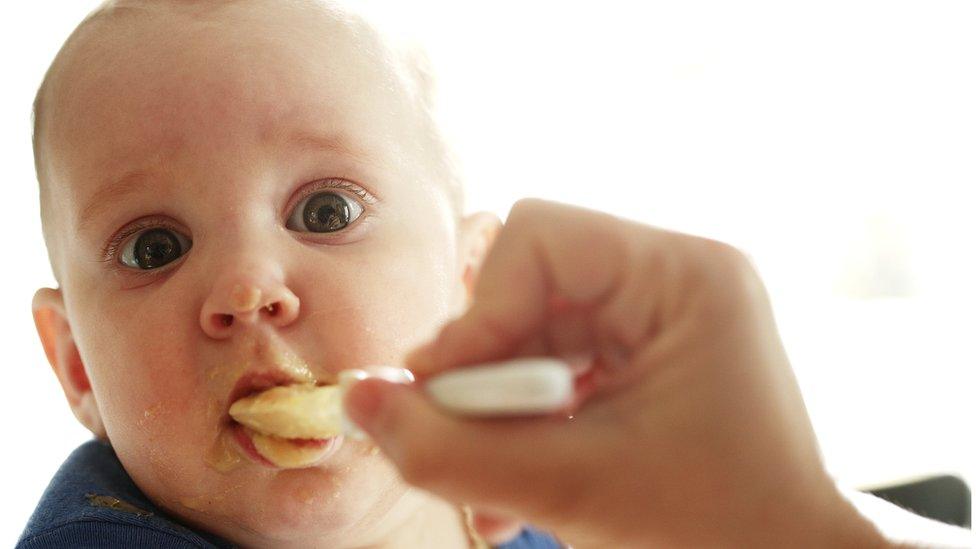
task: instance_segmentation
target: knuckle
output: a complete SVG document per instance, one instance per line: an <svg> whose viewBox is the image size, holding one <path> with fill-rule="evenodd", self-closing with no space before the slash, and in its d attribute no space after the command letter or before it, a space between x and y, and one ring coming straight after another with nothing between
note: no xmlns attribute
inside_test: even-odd
<svg viewBox="0 0 976 549"><path fill-rule="evenodd" d="M700 259L707 271L713 274L712 278L721 283L723 287L733 286L737 288L743 288L751 286L757 275L752 263L748 256L742 251L736 247L723 242L707 239L701 239L701 252Z"/></svg>
<svg viewBox="0 0 976 549"><path fill-rule="evenodd" d="M656 251L664 257L661 269L662 275L667 278L676 290L675 296L681 296L668 303L679 309L689 306L704 307L708 316L722 317L733 310L748 308L759 301L764 289L752 262L744 252L730 244L712 239L680 233L669 233Z"/></svg>
<svg viewBox="0 0 976 549"><path fill-rule="evenodd" d="M720 256L730 271L742 274L748 274L753 272L752 262L746 254L740 249L730 245L724 244L720 248L721 252Z"/></svg>
<svg viewBox="0 0 976 549"><path fill-rule="evenodd" d="M541 211L547 207L547 203L541 199L533 198L524 198L516 201L511 208L505 224L509 226L516 225L521 225L537 217Z"/></svg>
<svg viewBox="0 0 976 549"><path fill-rule="evenodd" d="M765 288L750 258L741 250L729 244L712 240L704 240L702 261L705 269L704 279L708 287L708 294L712 296L713 307L723 310L735 310L740 311L751 310L766 301Z"/></svg>
<svg viewBox="0 0 976 549"><path fill-rule="evenodd" d="M522 240L530 239L550 222L553 215L550 204L540 199L534 198L523 198L515 202L509 211L502 228L496 246L506 245L507 241L515 238Z"/></svg>
<svg viewBox="0 0 976 549"><path fill-rule="evenodd" d="M524 210L533 210L546 209L551 204L543 199L528 197L530 198L521 198L514 203L511 209L512 213L517 213L521 214Z"/></svg>

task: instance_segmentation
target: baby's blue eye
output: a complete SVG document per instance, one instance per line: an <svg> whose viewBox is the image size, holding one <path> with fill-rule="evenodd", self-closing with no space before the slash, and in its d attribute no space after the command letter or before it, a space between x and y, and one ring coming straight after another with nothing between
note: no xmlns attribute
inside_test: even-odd
<svg viewBox="0 0 976 549"><path fill-rule="evenodd" d="M326 191L312 194L301 201L290 214L286 226L290 230L321 233L333 232L341 230L357 219L363 212L363 207L356 201L336 192Z"/></svg>
<svg viewBox="0 0 976 549"><path fill-rule="evenodd" d="M160 267L177 259L190 249L191 243L189 239L180 234L165 228L151 228L138 233L136 237L129 239L122 248L119 261L129 267L144 270L150 270Z"/></svg>

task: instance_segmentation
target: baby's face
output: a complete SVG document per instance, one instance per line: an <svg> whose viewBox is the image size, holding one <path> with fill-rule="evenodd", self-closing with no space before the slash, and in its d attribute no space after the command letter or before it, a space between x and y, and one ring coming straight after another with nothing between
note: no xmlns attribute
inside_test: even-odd
<svg viewBox="0 0 976 549"><path fill-rule="evenodd" d="M296 7L263 7L242 1L217 8L184 8L206 12L199 20L165 9L123 11L90 26L69 55L47 108L45 163L51 186L50 221L55 223L53 249L70 324L108 436L128 472L150 497L184 520L241 540L308 535L326 542L356 535L362 542L410 514L423 498L403 485L390 465L368 445L346 440L307 468L285 469L270 466L257 456L226 414L233 399L272 384L306 382L330 383L340 369L394 363L458 308L463 297L453 213L429 152L422 150L420 115L371 37L355 33L320 10Z"/></svg>

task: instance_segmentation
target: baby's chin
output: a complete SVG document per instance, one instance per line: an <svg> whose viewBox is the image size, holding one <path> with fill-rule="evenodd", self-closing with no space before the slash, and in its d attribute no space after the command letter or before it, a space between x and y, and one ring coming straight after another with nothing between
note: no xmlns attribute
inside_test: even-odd
<svg viewBox="0 0 976 549"><path fill-rule="evenodd" d="M365 542L380 535L395 518L408 514L419 505L416 492L403 483L392 465L379 454L359 443L347 444L326 463L306 468L278 469L247 461L232 470L219 472L199 458L196 464L182 468L183 474L170 475L157 471L154 478L178 478L180 482L150 483L148 492L151 498L184 521L235 542L250 545L281 544L306 545L310 538L327 545L330 540L336 545ZM188 479L186 473L195 470L197 479Z"/></svg>

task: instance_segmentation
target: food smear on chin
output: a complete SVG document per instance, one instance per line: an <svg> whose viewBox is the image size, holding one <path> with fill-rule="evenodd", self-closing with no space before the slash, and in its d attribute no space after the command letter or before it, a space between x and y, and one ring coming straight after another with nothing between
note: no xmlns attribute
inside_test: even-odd
<svg viewBox="0 0 976 549"><path fill-rule="evenodd" d="M221 433L217 438L205 457L204 462L211 468L221 473L226 473L235 469L242 464L242 458L240 454L234 446L231 436L227 433Z"/></svg>

